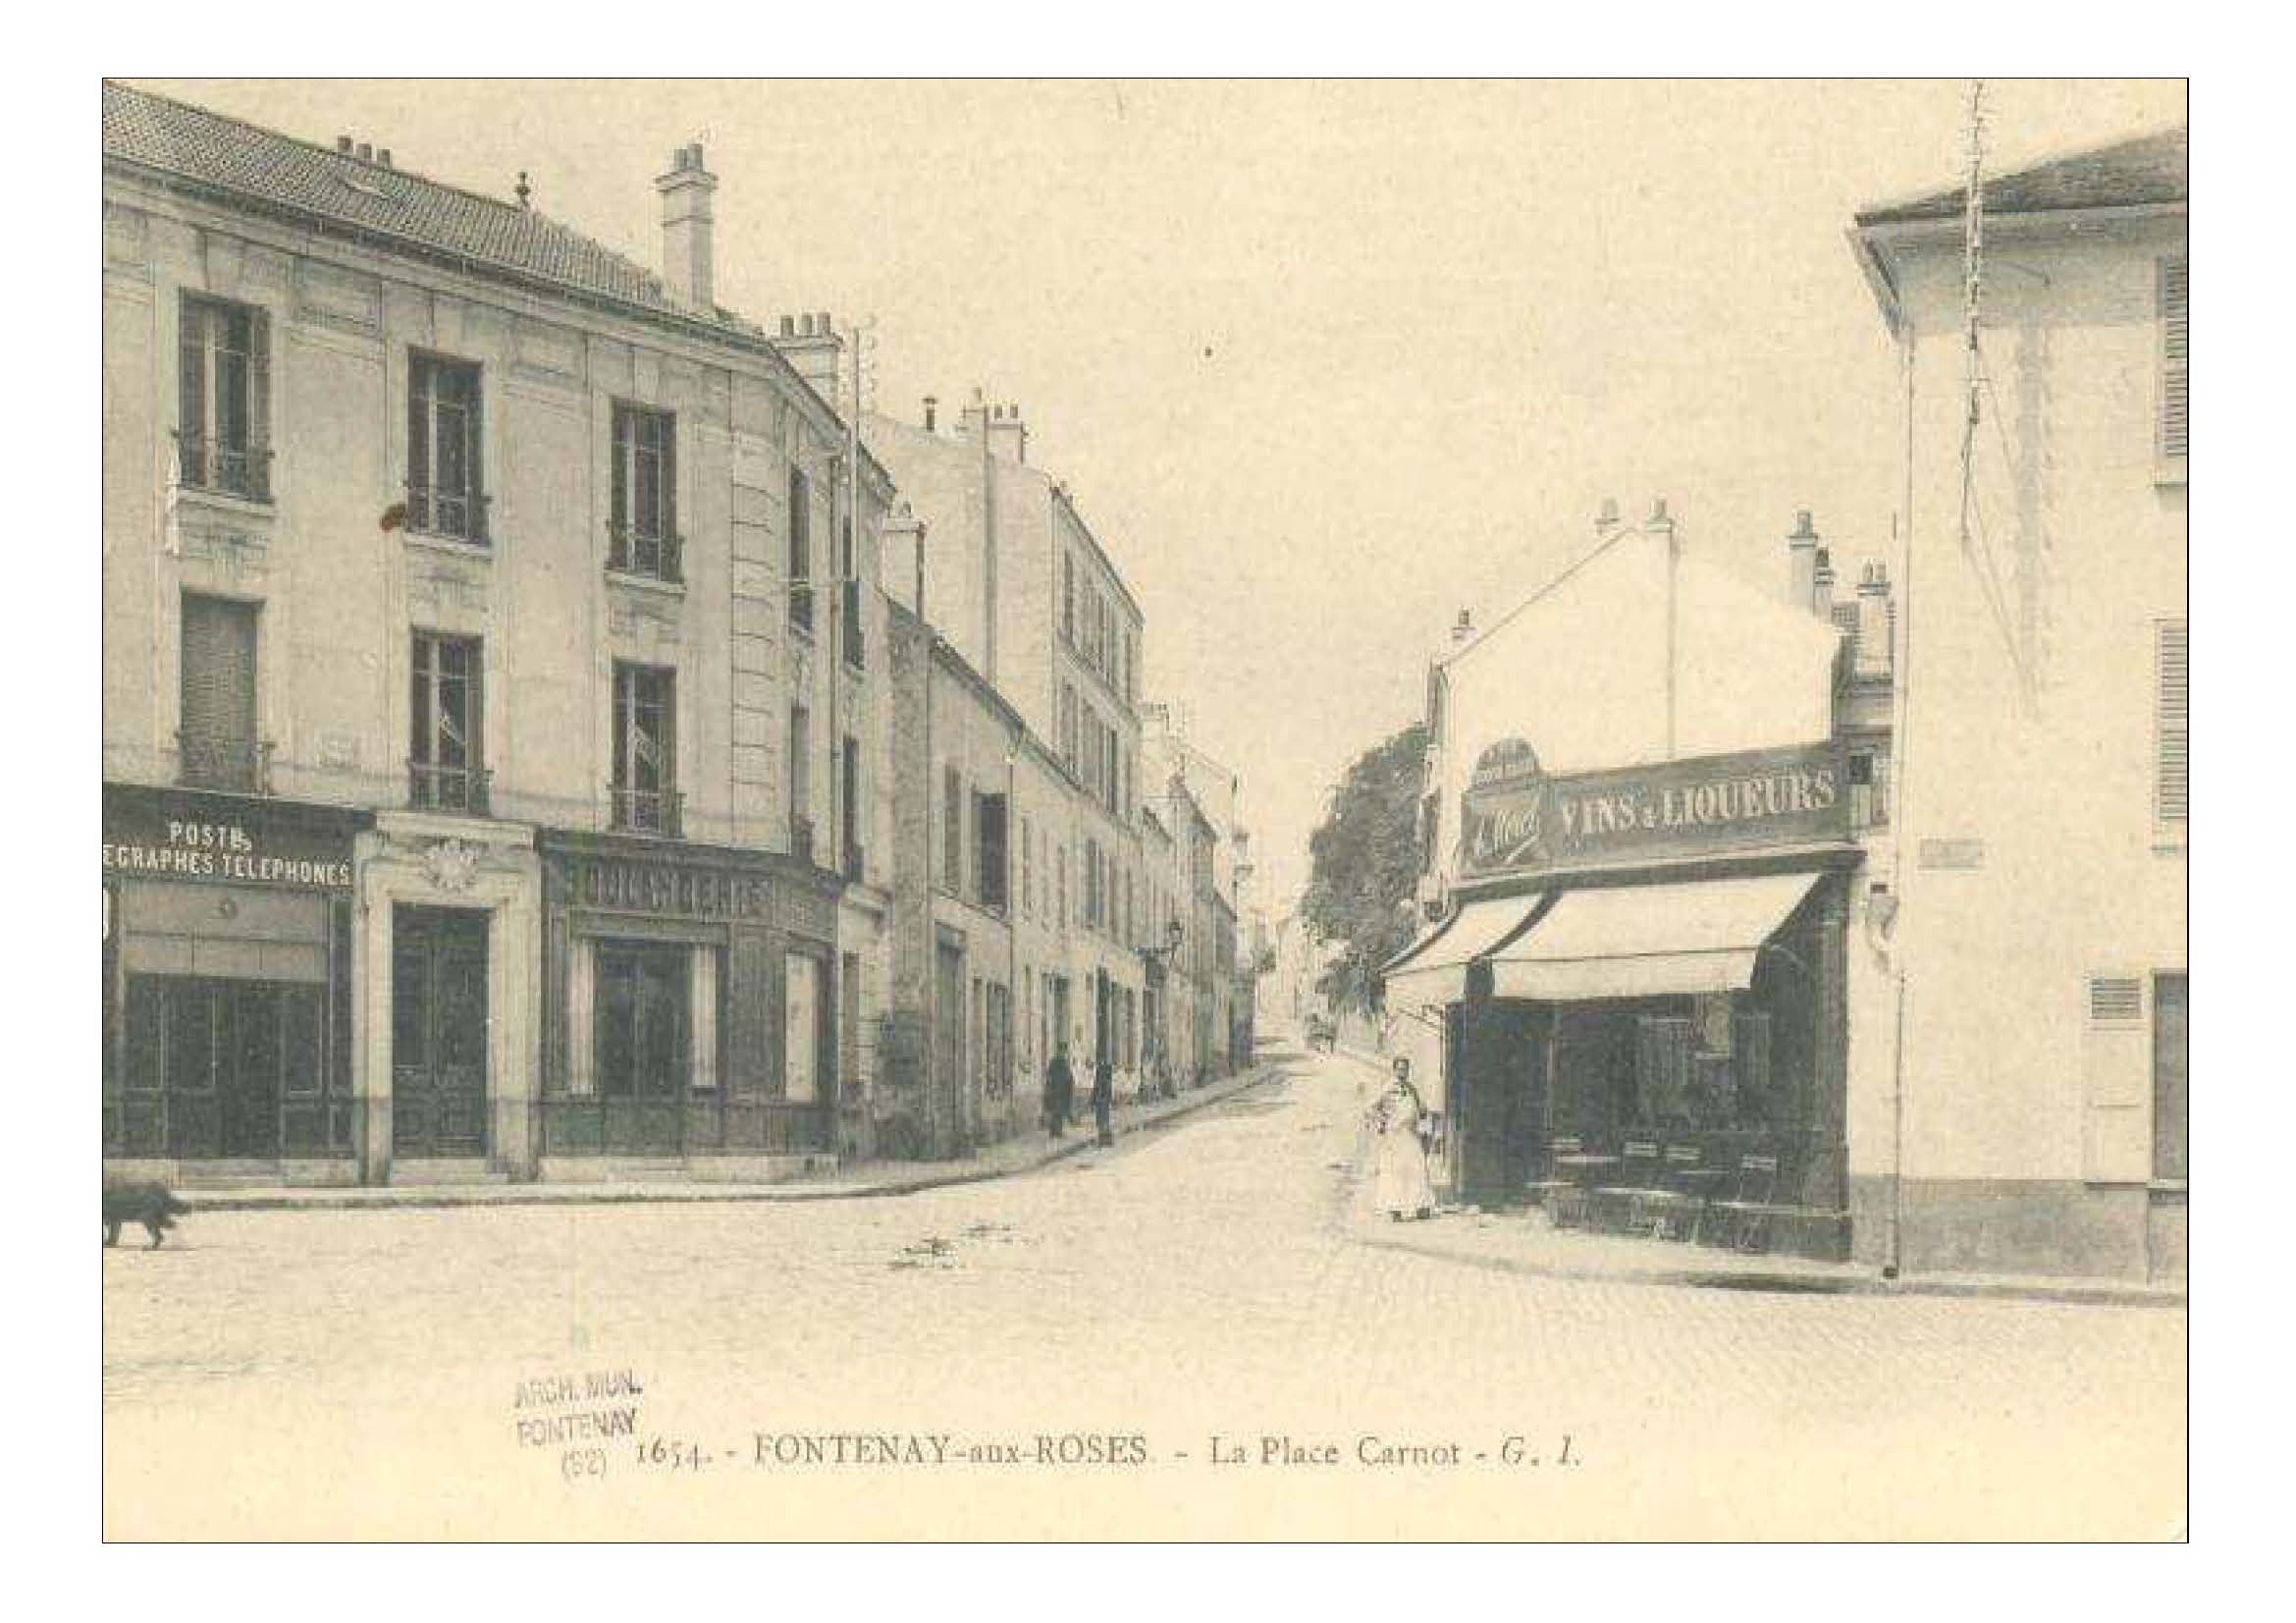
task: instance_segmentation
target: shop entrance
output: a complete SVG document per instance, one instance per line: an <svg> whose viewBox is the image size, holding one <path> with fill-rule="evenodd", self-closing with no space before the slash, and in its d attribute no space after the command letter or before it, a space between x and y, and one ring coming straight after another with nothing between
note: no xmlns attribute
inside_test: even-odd
<svg viewBox="0 0 2296 1623"><path fill-rule="evenodd" d="M482 1157L487 1153L488 916L480 912L400 904L394 910L393 1016L393 1154L400 1158Z"/></svg>
<svg viewBox="0 0 2296 1623"><path fill-rule="evenodd" d="M315 1082L323 1062L322 987L193 976L136 976L129 984L129 1041L133 1082L158 1082L163 1108L165 1153L177 1158L274 1159L280 1155L283 1072L290 1086L306 1087Z"/></svg>

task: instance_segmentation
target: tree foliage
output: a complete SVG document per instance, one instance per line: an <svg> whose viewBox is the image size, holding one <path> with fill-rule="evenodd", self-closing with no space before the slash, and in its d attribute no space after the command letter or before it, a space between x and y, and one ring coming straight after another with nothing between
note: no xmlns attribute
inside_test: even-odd
<svg viewBox="0 0 2296 1623"><path fill-rule="evenodd" d="M1311 874L1302 909L1312 932L1339 953L1315 985L1333 1008L1372 1011L1380 1006L1379 967L1408 946L1414 935L1412 899L1420 865L1415 826L1427 737L1423 725L1414 724L1359 757L1335 791L1326 819L1310 837Z"/></svg>

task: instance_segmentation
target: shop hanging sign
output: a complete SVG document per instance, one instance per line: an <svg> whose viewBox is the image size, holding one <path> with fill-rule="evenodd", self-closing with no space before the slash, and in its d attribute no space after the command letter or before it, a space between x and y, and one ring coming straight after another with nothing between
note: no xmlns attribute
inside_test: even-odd
<svg viewBox="0 0 2296 1623"><path fill-rule="evenodd" d="M249 811L226 811L182 797L131 798L106 792L101 862L106 879L192 880L302 889L348 890L353 882L349 829L332 830Z"/></svg>
<svg viewBox="0 0 2296 1623"><path fill-rule="evenodd" d="M1463 802L1457 874L1464 881L1847 839L1850 832L1841 752L1828 744L1702 757L1560 778L1545 775L1529 743L1515 737L1494 744L1478 758Z"/></svg>

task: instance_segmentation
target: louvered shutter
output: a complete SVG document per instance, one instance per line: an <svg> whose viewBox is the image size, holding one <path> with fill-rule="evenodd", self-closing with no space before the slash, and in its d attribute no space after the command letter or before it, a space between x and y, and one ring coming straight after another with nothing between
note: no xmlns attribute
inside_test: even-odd
<svg viewBox="0 0 2296 1623"><path fill-rule="evenodd" d="M2189 761L2188 681L2188 626L2183 621L2157 623L2157 806L2159 819L2164 823L2184 823L2188 816Z"/></svg>
<svg viewBox="0 0 2296 1623"><path fill-rule="evenodd" d="M2161 453L2165 458L2181 458L2187 455L2188 366L2188 262L2182 255L2160 261L2159 296L2163 335L2163 392L2161 415Z"/></svg>
<svg viewBox="0 0 2296 1623"><path fill-rule="evenodd" d="M2090 1024L2094 1027L2134 1025L2142 1019L2142 984L2140 978L2128 976L2097 975L2091 977L2088 984Z"/></svg>
<svg viewBox="0 0 2296 1623"><path fill-rule="evenodd" d="M182 731L187 775L212 786L249 786L239 782L252 773L255 726L255 611L253 605L187 595L183 600L182 656Z"/></svg>

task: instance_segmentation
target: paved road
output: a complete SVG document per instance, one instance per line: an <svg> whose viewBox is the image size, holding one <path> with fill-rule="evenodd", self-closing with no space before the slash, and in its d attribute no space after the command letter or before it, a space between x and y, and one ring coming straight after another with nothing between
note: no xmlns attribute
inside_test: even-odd
<svg viewBox="0 0 2296 1623"><path fill-rule="evenodd" d="M1076 1536L2169 1536L2184 1524L2184 1316L2182 1312L1914 1298L1819 1297L1525 1278L1359 1244L1358 1068L1322 1058L1181 1125L1013 1179L900 1198L813 1204L196 1215L175 1247L105 1254L107 1518L112 1534L339 1534ZM633 1372L637 1396L582 1395L594 1373ZM680 1443L709 1462L678 1469Z"/></svg>

